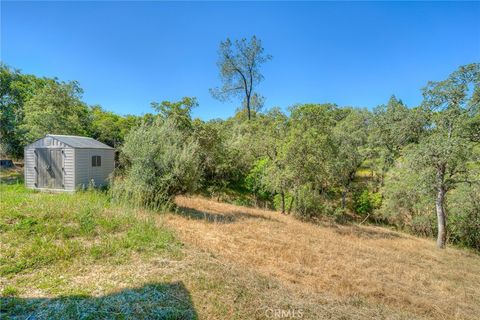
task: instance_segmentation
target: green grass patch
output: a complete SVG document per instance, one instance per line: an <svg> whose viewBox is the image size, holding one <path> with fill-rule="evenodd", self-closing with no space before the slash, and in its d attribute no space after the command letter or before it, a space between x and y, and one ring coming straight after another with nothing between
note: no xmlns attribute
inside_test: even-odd
<svg viewBox="0 0 480 320"><path fill-rule="evenodd" d="M93 190L72 194L46 193L35 192L25 188L20 184L9 184L1 183L0 188L0 241L2 248L0 255L0 276L11 275L53 264L68 263L79 258L85 262L101 260L111 261L128 259L133 252L144 254L153 253L161 253L175 258L180 256L180 243L176 240L172 231L156 223L153 217L141 217L135 210L117 206L112 206L106 193Z"/></svg>
<svg viewBox="0 0 480 320"><path fill-rule="evenodd" d="M15 287L7 285L7 286L3 288L2 293L2 297L14 297L18 295L18 291Z"/></svg>

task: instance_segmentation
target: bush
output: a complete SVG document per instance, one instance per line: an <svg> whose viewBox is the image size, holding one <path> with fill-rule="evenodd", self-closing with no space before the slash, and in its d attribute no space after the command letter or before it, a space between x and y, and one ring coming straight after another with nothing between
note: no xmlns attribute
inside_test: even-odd
<svg viewBox="0 0 480 320"><path fill-rule="evenodd" d="M381 209L375 212L379 217L401 228L405 228L415 232L419 231L421 235L430 232L426 229L431 229L426 222L429 215L434 215L435 191L432 187L432 185L423 179L419 179L414 170L412 161L408 159L401 159L388 173L385 179L385 183L382 189L383 197Z"/></svg>
<svg viewBox="0 0 480 320"><path fill-rule="evenodd" d="M323 203L323 200L318 191L312 189L309 185L305 185L300 188L297 193L297 199L295 202L295 212L303 218L309 219L320 216L325 213L325 207Z"/></svg>
<svg viewBox="0 0 480 320"><path fill-rule="evenodd" d="M352 220L352 216L349 215L348 212L346 208L345 208L338 207L333 210L333 217L335 222L341 224L345 224L351 221Z"/></svg>
<svg viewBox="0 0 480 320"><path fill-rule="evenodd" d="M255 205L259 205L258 201L260 200L264 203L271 201L272 194L267 188L265 182L265 172L267 163L267 159L261 159L256 161L254 165L248 174L245 178L244 184L247 190L254 196L255 200Z"/></svg>
<svg viewBox="0 0 480 320"><path fill-rule="evenodd" d="M130 132L126 138L122 151L128 163L124 177L115 178L111 191L114 199L131 205L144 207L156 210L163 210L170 209L173 205L173 196L195 190L198 185L201 175L201 168L198 143L188 133L180 129L173 121L166 120L152 125L144 125Z"/></svg>
<svg viewBox="0 0 480 320"><path fill-rule="evenodd" d="M449 198L447 198L447 229L449 233L449 240L454 243L473 248L480 252L480 186L460 185L458 188L452 191Z"/></svg>
<svg viewBox="0 0 480 320"><path fill-rule="evenodd" d="M415 215L412 219L410 225L411 230L414 234L421 235L427 237L431 237L435 236L437 232L437 228L436 217L434 213L428 214L429 213L422 215Z"/></svg>
<svg viewBox="0 0 480 320"><path fill-rule="evenodd" d="M386 177L384 186L382 190L384 196L381 210L375 212L381 217L386 219L390 223L420 236L434 237L437 232L437 219L435 211L435 192L432 173L426 172L419 173L415 168L415 162L410 159L406 158L400 160L390 171ZM449 242L480 250L480 186L476 184L463 183L458 185L447 193L445 207L447 215L447 236Z"/></svg>
<svg viewBox="0 0 480 320"><path fill-rule="evenodd" d="M366 188L360 193L355 194L354 204L355 212L361 215L367 215L373 212L374 209L379 209L382 203L382 198L380 193L369 192Z"/></svg>
<svg viewBox="0 0 480 320"><path fill-rule="evenodd" d="M294 200L292 195L286 193L285 196L285 211L287 212L291 212L293 208L294 205L293 200ZM281 196L280 194L276 194L273 199L274 210L281 211L282 207L282 201Z"/></svg>

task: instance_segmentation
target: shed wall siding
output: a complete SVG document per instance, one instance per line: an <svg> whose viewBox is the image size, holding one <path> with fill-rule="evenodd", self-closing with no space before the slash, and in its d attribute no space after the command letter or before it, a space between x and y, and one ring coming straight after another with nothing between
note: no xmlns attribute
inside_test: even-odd
<svg viewBox="0 0 480 320"><path fill-rule="evenodd" d="M43 139L33 144L30 145L24 149L24 170L25 184L27 188L37 188L35 184L37 177L36 178L37 173L35 169L36 161L35 148L52 148L61 149L64 151L63 158L63 177L64 189L71 191L75 190L75 178L74 176L75 172L74 149L68 147L61 143L54 143L47 145L41 142Z"/></svg>
<svg viewBox="0 0 480 320"><path fill-rule="evenodd" d="M99 186L108 184L108 179L114 168L114 150L106 149L75 149L75 185L80 188L87 187L93 178L95 185ZM92 156L101 156L101 167L92 167Z"/></svg>
<svg viewBox="0 0 480 320"><path fill-rule="evenodd" d="M35 169L37 158L35 151L38 148L53 148L62 150L63 185L64 191L73 191L78 187L87 187L92 179L96 182L94 183L99 186L108 184L108 179L114 168L114 161L115 153L114 149L86 148L75 148L51 136L46 136L25 147L24 152L24 167L25 183L26 187L37 189L36 183L37 181L37 172ZM101 167L92 167L92 156L101 156Z"/></svg>
<svg viewBox="0 0 480 320"><path fill-rule="evenodd" d="M25 184L27 188L35 188L36 175L35 168L35 159L34 148L25 148L24 151L24 178Z"/></svg>
<svg viewBox="0 0 480 320"><path fill-rule="evenodd" d="M75 189L75 149L71 148L62 149L64 150L64 188L67 190L74 191Z"/></svg>

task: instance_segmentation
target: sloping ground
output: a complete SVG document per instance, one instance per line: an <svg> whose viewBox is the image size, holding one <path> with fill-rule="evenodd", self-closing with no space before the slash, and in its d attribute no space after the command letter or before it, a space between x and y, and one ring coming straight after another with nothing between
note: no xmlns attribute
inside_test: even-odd
<svg viewBox="0 0 480 320"><path fill-rule="evenodd" d="M300 308L324 304L326 300L341 304L357 301L351 306L339 311L338 316L343 312L347 318L360 318L372 316L376 311L365 311L375 306L385 308L381 313L388 318L403 315L438 319L459 318L477 319L480 314L480 257L473 253L452 248L436 250L433 241L418 238L379 227L353 226L322 227L302 222L288 216L283 216L277 213L222 204L199 198L178 197L176 202L180 207L180 214L169 214L166 222L178 231L183 242L215 256L220 260L259 274L275 281L291 293L289 304L294 308ZM314 311L323 312L322 308Z"/></svg>
<svg viewBox="0 0 480 320"><path fill-rule="evenodd" d="M477 319L480 312L480 256L468 252L451 248L444 251L435 250L433 242L379 228L367 227L324 227L312 225L278 213L221 204L200 198L178 197L179 212L162 215L147 211L126 209L111 204L104 193L86 192L72 195L29 192L13 180L3 179L0 190L0 319L277 319Z"/></svg>

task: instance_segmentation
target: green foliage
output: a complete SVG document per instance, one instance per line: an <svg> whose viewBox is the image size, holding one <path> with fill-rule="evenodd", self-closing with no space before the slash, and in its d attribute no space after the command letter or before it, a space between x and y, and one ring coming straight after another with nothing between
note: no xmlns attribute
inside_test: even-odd
<svg viewBox="0 0 480 320"><path fill-rule="evenodd" d="M480 89L480 64L471 64L460 68L449 76L446 80L438 82L430 82L424 90L424 100L422 107L427 119L427 128L424 136L413 150L417 168L424 168L432 170L436 176L432 183L444 188L446 192L454 188L458 182L468 180L469 169L468 163L480 161L479 153L475 151L470 135L464 133L470 129L471 119L477 117L480 111L480 102L477 96Z"/></svg>
<svg viewBox="0 0 480 320"><path fill-rule="evenodd" d="M91 108L90 114L91 120L91 125L89 129L92 137L110 146L117 147L123 143L125 137L131 129L140 125L140 121L139 117L128 115L123 117L115 113L103 110L100 106L95 106Z"/></svg>
<svg viewBox="0 0 480 320"><path fill-rule="evenodd" d="M383 194L383 200L381 209L376 212L377 215L398 226L412 229L412 225L413 221L426 221L423 217L432 215L434 211L434 205L435 193L430 181L433 175L430 170L416 171L416 159L408 154L402 158L398 159L396 165L387 173L384 185L381 190ZM421 234L426 234L422 230Z"/></svg>
<svg viewBox="0 0 480 320"><path fill-rule="evenodd" d="M280 176L287 192L295 195L295 204L294 209L296 214L304 218L312 218L327 212L324 202L326 193L335 183L331 168L336 155L335 142L333 131L339 112L338 108L334 105L330 104L319 105L315 104L295 105L291 110L288 134L285 139L285 145L280 149L281 165L279 169L283 172Z"/></svg>
<svg viewBox="0 0 480 320"><path fill-rule="evenodd" d="M24 146L47 133L60 134L83 135L90 136L112 146L120 146L127 132L140 123L140 117L130 115L122 116L104 110L99 106L89 107L81 101L82 90L77 82L61 82L54 78L39 78L32 75L25 74L0 64L0 154L18 159L22 157ZM148 120L149 114L143 117Z"/></svg>
<svg viewBox="0 0 480 320"><path fill-rule="evenodd" d="M372 151L379 160L379 170L382 176L392 167L397 157L400 155L402 148L411 143L417 143L422 134L425 122L424 115L419 109L410 109L394 96L392 96L387 105L382 105L376 108L373 112L370 129L370 142L372 147Z"/></svg>
<svg viewBox="0 0 480 320"><path fill-rule="evenodd" d="M434 237L437 231L437 225L435 216L433 213L433 209L429 212L422 212L422 214L414 215L408 225L406 229L411 231L415 234L427 237Z"/></svg>
<svg viewBox="0 0 480 320"><path fill-rule="evenodd" d="M25 103L36 94L37 91L48 83L54 83L55 79L38 78L32 75L24 75L17 70L13 70L4 64L0 64L0 154L6 154L19 159L23 154L23 147L25 130L21 129L25 113L24 108Z"/></svg>
<svg viewBox="0 0 480 320"><path fill-rule="evenodd" d="M333 210L333 217L335 222L341 224L345 224L352 221L352 216L348 214L348 210L346 208L338 207Z"/></svg>
<svg viewBox="0 0 480 320"><path fill-rule="evenodd" d="M335 150L334 146L335 144L332 132L335 121L335 116L338 108L334 105L328 104L323 105L308 104L295 106L291 110L291 121L289 134L286 147L286 166L288 171L293 178L294 189L309 184L311 190L318 190L323 189L332 182L328 164L334 159Z"/></svg>
<svg viewBox="0 0 480 320"><path fill-rule="evenodd" d="M200 157L202 166L202 177L203 187L209 190L210 194L215 194L239 182L243 176L241 170L237 164L238 159L236 150L228 146L227 134L228 132L224 122L215 120L205 122L198 119L193 121L193 135L199 146Z"/></svg>
<svg viewBox="0 0 480 320"><path fill-rule="evenodd" d="M354 204L355 212L361 215L367 215L371 213L376 209L380 208L382 201L382 197L380 193L371 192L366 189L361 192L357 194L354 199Z"/></svg>
<svg viewBox="0 0 480 320"><path fill-rule="evenodd" d="M449 238L453 243L457 243L467 247L470 247L480 251L480 184L463 184L453 191L448 201L447 205L449 232Z"/></svg>
<svg viewBox="0 0 480 320"><path fill-rule="evenodd" d="M286 145L290 128L289 118L277 108L273 108L263 115L259 115L253 122L257 127L257 131L263 132L261 139L257 139L257 153L264 156L263 161L263 179L262 183L265 190L274 193L284 194L291 190L293 186L292 178L290 174L291 172L288 167L287 156L287 150Z"/></svg>
<svg viewBox="0 0 480 320"><path fill-rule="evenodd" d="M15 287L7 285L3 288L1 296L4 297L14 297L18 295L18 291Z"/></svg>
<svg viewBox="0 0 480 320"><path fill-rule="evenodd" d="M152 108L158 112L158 117L164 121L169 120L170 122L174 123L177 128L184 131L192 129L191 113L192 109L198 105L196 98L189 97L185 97L181 100L176 102L164 101L160 103L154 102L151 104Z"/></svg>
<svg viewBox="0 0 480 320"><path fill-rule="evenodd" d="M480 158L474 135L472 137L472 125L479 113L480 103L478 96L480 80L480 64L472 64L461 67L444 81L430 82L424 90L424 101L417 111L421 113L424 125L420 136L401 149L402 156L397 158L397 165L388 174L383 191L385 195L383 214L390 212L390 220L399 225L411 228L414 232L430 236L434 232L438 232L437 245L444 248L446 238L455 243L467 243L472 247L476 247L478 233L467 226L472 222L475 226L477 218L475 206L469 206L466 201L458 205L460 212L451 204L453 195L460 197L465 191L465 184L471 191L478 182L478 175L474 171ZM437 216L437 227L431 220L434 211ZM399 136L407 129L399 130Z"/></svg>
<svg viewBox="0 0 480 320"><path fill-rule="evenodd" d="M294 206L294 199L293 195L289 194L285 194L285 200L284 198L285 204L285 211L288 212L292 212L292 210ZM273 205L275 210L280 211L282 210L282 199L281 194L276 194L274 197L273 201Z"/></svg>
<svg viewBox="0 0 480 320"><path fill-rule="evenodd" d="M259 83L263 80L263 76L260 71L260 66L272 58L270 55L265 55L261 40L254 36L248 41L244 38L233 42L228 38L220 43L218 65L222 82L222 86L210 90L213 96L218 99L224 101L234 97L242 96L242 103L245 107L249 121L251 118L252 109L259 110L263 104L263 97L259 96L254 90Z"/></svg>
<svg viewBox="0 0 480 320"><path fill-rule="evenodd" d="M159 210L164 210L173 206L173 197L179 194L195 190L199 185L201 174L200 152L198 143L190 133L185 129L183 120L180 127L176 117L170 118L160 118L152 125L145 124L133 130L127 135L122 151L125 158L128 163L125 174L114 181L112 189L112 194L115 199L133 205Z"/></svg>
<svg viewBox="0 0 480 320"><path fill-rule="evenodd" d="M304 185L298 189L296 193L295 206L295 211L298 216L304 219L312 219L326 213L326 208L324 204L323 199L317 191L313 189L311 185Z"/></svg>
<svg viewBox="0 0 480 320"><path fill-rule="evenodd" d="M250 191L255 197L257 199L265 201L270 199L271 193L267 189L265 182L266 167L268 163L268 159L259 159L254 165L245 179L245 185L248 191Z"/></svg>
<svg viewBox="0 0 480 320"><path fill-rule="evenodd" d="M47 83L44 87L37 91L35 95L25 103L24 110L25 114L23 123L20 127L26 132L24 138L26 143L29 143L44 136L48 133L74 135L87 135L90 124L89 109L80 99L82 91L77 82L63 83Z"/></svg>
<svg viewBox="0 0 480 320"><path fill-rule="evenodd" d="M337 121L333 130L333 158L329 160L328 167L329 175L331 176L334 184L342 189L344 196L349 191L359 169L364 162L367 156L366 146L368 133L368 114L365 110L343 109L342 113Z"/></svg>
<svg viewBox="0 0 480 320"><path fill-rule="evenodd" d="M172 208L172 198L178 194L199 190L218 199L241 204L268 206L308 219L331 214L338 221L346 221L356 214L369 215L377 221L387 222L418 234L432 236L437 230L434 213L445 213L448 225L447 231L450 241L478 249L478 208L466 199L476 199L471 192L477 192L478 176L475 172L480 161L479 137L480 119L480 64L472 64L461 67L443 81L429 82L423 91L424 100L421 106L410 108L394 96L373 111L327 104L300 104L289 107L289 116L278 108L262 111L265 99L253 90L263 78L260 71L261 65L270 59L257 38L228 41L221 42L219 62L222 86L211 91L218 99L241 98L242 107L234 116L225 120L204 121L191 118L192 109L199 104L195 98L187 97L175 102L151 103L156 112L141 116L121 116L103 109L99 106L89 107L80 100L82 91L77 82L64 83L54 79L40 79L31 75L26 75L2 65L0 91L1 151L13 156L21 156L24 144L49 133L89 135L110 145L118 147L120 162L111 191L114 199L131 205L159 209ZM86 212L81 219L79 232L87 236L97 230L90 215ZM32 217L15 226L21 231L37 229L38 221ZM102 256L119 241L93 250ZM65 238L71 234L66 229Z"/></svg>

